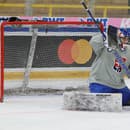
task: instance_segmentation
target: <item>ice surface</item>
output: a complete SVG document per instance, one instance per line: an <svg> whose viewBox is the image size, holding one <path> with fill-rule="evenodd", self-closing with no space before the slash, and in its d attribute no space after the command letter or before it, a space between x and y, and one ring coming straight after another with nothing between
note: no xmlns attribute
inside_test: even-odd
<svg viewBox="0 0 130 130"><path fill-rule="evenodd" d="M0 130L116 130L116 129L120 130L124 130L130 128L129 121L130 123L130 109L123 110L122 112L98 112L78 111L68 111L63 109L63 96L61 95L49 95L47 96L16 96L11 96L5 97L4 101L5 102L0 104Z"/></svg>
<svg viewBox="0 0 130 130"><path fill-rule="evenodd" d="M122 112L98 112L78 111L68 111L63 109L63 96L61 95L49 95L45 96L5 96L4 101L3 103L0 103L0 130L126 130L130 129L130 123L129 125L130 119L130 107L125 107ZM128 80L127 79L127 83L130 88L130 81Z"/></svg>

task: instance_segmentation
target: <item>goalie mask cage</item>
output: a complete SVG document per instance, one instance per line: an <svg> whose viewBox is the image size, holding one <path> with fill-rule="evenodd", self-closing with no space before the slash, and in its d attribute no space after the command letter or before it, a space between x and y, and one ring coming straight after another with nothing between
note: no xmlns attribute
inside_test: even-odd
<svg viewBox="0 0 130 130"><path fill-rule="evenodd" d="M35 84L34 90L37 92L38 88L41 93L43 89L49 88L49 84L54 80L53 85L57 86L56 83L60 86L64 85L61 81L65 79L68 82L70 77L76 79L84 77L86 81L86 67L90 67L94 58L94 55L89 44L88 43L94 32L100 31L96 28L97 24L96 26L93 22L54 22L32 21L19 21L17 22L2 22L0 26L0 45L1 49L0 62L0 101L2 103L5 91L7 91L7 94L16 90L28 94L32 89L27 90ZM100 22L99 26L103 32L103 25ZM42 87L41 89L37 83L37 79L39 81ZM47 86L43 86L42 82L47 82ZM84 48L89 48L89 51L85 53L86 49ZM75 82L71 82L72 86ZM79 72L83 69L82 73ZM36 84L32 81L35 80ZM52 89L56 89L53 86ZM62 91L65 88L61 88ZM19 80L21 81L19 84Z"/></svg>

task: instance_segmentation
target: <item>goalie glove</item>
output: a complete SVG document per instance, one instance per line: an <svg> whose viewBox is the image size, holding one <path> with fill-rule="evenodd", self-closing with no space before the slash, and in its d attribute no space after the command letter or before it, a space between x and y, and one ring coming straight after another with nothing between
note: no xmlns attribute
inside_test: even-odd
<svg viewBox="0 0 130 130"><path fill-rule="evenodd" d="M118 28L115 27L111 25L109 25L108 28L108 33L107 31L108 37L108 46L112 48L116 48L120 45L118 45L118 41L117 36Z"/></svg>

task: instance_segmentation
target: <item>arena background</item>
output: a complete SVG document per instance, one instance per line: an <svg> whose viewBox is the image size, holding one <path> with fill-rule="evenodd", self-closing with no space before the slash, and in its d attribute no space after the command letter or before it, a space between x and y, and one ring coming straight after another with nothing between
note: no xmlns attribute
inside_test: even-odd
<svg viewBox="0 0 130 130"><path fill-rule="evenodd" d="M38 36L38 38L35 52L34 57L31 74L30 77L31 80L43 80L41 81L50 80L60 79L67 80L73 80L75 81L70 83L72 84L75 82L83 81L82 83L86 85L87 83L87 78L89 77L89 73L91 68L91 65L95 57L95 55L93 51L92 53L92 49L89 45L89 41L92 35L98 31L96 28L88 28L86 34L84 29L83 28L79 31L85 33L85 35L77 36L52 36ZM4 40L5 48L5 80L9 82L14 81L16 84L16 80L21 80L23 79L24 69L26 65L27 57L29 50L30 45L31 37L25 34L30 31L29 27L23 27L13 30L15 29L9 26L5 28L5 32L7 33L11 32L16 34L12 36L6 35L5 36L5 42ZM110 24L115 25L123 29L123 28L127 26L128 31L130 26L129 23L130 19L122 18L96 18L97 21L101 22L104 26L104 30L106 33L107 27ZM34 19L46 21L55 21L59 22L66 21L92 21L91 18L73 17L21 17L19 18L34 20ZM79 59L72 59L72 53L75 57L76 54L75 51L71 52L70 51L72 44L78 45L78 47L82 53L81 52L78 58ZM81 42L86 44L85 49L86 47L86 51L83 46L82 48L81 46ZM78 27L77 30L73 30L73 31L69 28L70 32L72 33L78 30L80 29ZM55 29L55 33L60 33L61 30L60 30ZM21 36L17 36L17 32L21 32ZM60 53L64 50L67 52L64 54ZM46 30L40 30L41 33L45 31ZM6 17L0 17L1 19L5 18L6 20ZM69 46L68 46L67 42L70 42ZM60 82L60 86L62 89L62 85ZM67 87L71 84L66 84ZM13 86L14 88L14 83Z"/></svg>

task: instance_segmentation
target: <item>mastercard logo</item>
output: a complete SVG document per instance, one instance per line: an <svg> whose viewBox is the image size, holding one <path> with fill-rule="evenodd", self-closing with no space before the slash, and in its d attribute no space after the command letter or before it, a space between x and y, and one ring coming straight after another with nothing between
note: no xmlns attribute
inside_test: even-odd
<svg viewBox="0 0 130 130"><path fill-rule="evenodd" d="M85 39L81 39L74 41L76 40L71 39L67 39L62 42L61 43L58 48L58 56L61 62L65 64L70 64L75 63L80 64L84 64L88 62L92 56L92 48L88 41Z"/></svg>

